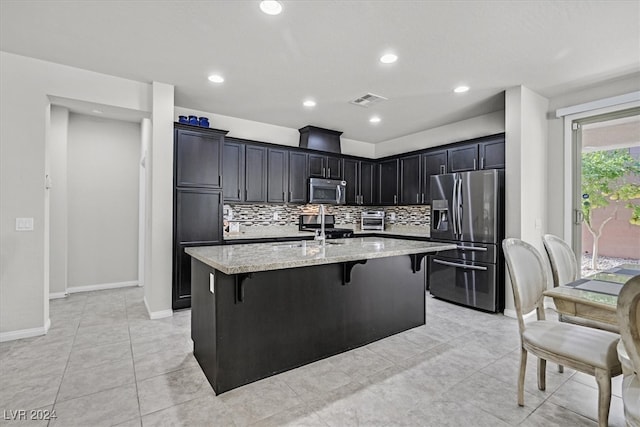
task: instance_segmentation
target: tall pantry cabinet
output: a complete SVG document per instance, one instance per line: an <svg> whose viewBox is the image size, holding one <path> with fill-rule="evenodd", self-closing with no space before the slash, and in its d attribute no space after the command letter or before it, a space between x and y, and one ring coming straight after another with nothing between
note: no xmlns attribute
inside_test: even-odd
<svg viewBox="0 0 640 427"><path fill-rule="evenodd" d="M173 211L173 266L172 309L187 308L191 306L191 258L183 252L186 247L222 244L222 152L226 131L179 124L175 123L174 128L174 188Z"/></svg>

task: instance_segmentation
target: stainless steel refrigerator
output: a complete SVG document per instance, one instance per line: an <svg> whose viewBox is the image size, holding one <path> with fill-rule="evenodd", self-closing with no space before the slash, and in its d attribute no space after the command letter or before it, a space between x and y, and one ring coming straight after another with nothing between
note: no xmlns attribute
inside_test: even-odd
<svg viewBox="0 0 640 427"><path fill-rule="evenodd" d="M457 243L457 249L438 253L430 257L429 262L428 286L431 294L439 298L482 310L493 312L501 312L504 308L504 276L501 243L504 236L504 172L500 170L484 170L479 171L445 174L433 176L430 183L431 205L431 240Z"/></svg>

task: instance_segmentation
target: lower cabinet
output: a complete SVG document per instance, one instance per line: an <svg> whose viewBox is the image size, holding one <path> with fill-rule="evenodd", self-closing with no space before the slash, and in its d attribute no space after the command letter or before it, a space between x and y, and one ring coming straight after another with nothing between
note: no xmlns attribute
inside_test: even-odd
<svg viewBox="0 0 640 427"><path fill-rule="evenodd" d="M196 189L191 188L187 189L177 188L174 194L174 234L173 245L174 249L173 264L172 309L179 309L191 307L191 290L190 257L183 252L186 247L197 246L204 246L222 244L222 192L218 190Z"/></svg>

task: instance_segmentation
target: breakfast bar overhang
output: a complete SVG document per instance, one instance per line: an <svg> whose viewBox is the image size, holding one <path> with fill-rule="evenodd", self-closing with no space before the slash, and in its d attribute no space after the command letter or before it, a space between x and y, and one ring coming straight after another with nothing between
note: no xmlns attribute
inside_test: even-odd
<svg viewBox="0 0 640 427"><path fill-rule="evenodd" d="M367 344L425 323L425 256L433 252L454 249L455 245L431 242L372 237L329 241L324 246L317 242L288 242L214 246L186 248L186 252L191 256L192 316L192 337L194 344L194 355L216 393L221 393L251 382Z"/></svg>

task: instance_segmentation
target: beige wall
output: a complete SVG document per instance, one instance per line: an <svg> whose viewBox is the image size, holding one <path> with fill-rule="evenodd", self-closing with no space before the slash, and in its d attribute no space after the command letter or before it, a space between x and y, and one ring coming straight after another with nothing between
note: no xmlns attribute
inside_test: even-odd
<svg viewBox="0 0 640 427"><path fill-rule="evenodd" d="M0 341L45 332L48 321L49 261L48 233L49 223L48 191L45 187L45 173L49 172L47 159L46 136L50 120L48 95L60 96L141 111L151 111L151 85L7 53L0 51L0 182ZM15 231L15 220L19 217L34 218L34 230L26 232Z"/></svg>

